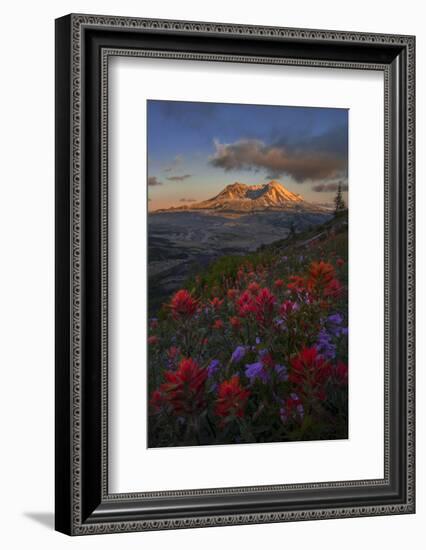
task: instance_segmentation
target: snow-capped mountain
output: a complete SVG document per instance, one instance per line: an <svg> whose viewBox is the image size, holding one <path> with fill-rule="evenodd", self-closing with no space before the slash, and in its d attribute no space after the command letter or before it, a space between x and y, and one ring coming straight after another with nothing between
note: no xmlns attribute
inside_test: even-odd
<svg viewBox="0 0 426 550"><path fill-rule="evenodd" d="M217 195L211 199L181 207L170 209L171 210L204 210L217 211L240 212L267 211L267 210L278 211L323 211L321 207L305 201L301 195L291 192L275 179L268 183L257 185L248 185L240 182L236 182L227 186Z"/></svg>

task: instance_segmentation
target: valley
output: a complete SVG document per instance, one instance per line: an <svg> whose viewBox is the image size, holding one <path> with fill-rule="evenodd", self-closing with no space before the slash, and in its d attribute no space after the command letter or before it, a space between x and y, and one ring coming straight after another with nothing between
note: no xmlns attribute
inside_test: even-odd
<svg viewBox="0 0 426 550"><path fill-rule="evenodd" d="M149 305L150 315L154 314L163 301L184 283L186 279L219 257L225 255L242 255L255 250L260 246L287 237L293 227L297 233L328 220L333 215L328 211L263 211L248 213L224 212L205 210L182 210L150 213L148 217L149 234L148 247Z"/></svg>

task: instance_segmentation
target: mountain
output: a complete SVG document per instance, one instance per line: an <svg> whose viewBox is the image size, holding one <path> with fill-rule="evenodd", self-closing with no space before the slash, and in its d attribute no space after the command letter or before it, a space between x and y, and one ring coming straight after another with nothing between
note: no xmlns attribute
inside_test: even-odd
<svg viewBox="0 0 426 550"><path fill-rule="evenodd" d="M268 183L257 185L248 185L240 182L236 182L227 186L217 195L210 199L197 203L180 207L167 209L167 211L209 210L209 211L232 212L277 211L304 211L315 212L324 211L323 207L306 202L301 195L291 192L275 179Z"/></svg>

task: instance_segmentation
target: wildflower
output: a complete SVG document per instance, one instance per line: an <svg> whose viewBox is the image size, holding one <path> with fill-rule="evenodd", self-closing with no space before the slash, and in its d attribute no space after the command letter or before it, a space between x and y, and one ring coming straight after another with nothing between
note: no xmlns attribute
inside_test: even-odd
<svg viewBox="0 0 426 550"><path fill-rule="evenodd" d="M213 300L208 301L215 311L219 310L222 304L223 304L223 300L220 300L218 297L214 297Z"/></svg>
<svg viewBox="0 0 426 550"><path fill-rule="evenodd" d="M268 374L264 368L264 364L260 361L254 363L245 365L245 373L246 377L250 380L250 383L253 383L257 378L264 382L268 382Z"/></svg>
<svg viewBox="0 0 426 550"><path fill-rule="evenodd" d="M342 335L346 336L348 333L348 327L341 326L343 322L343 315L337 313L332 315L328 316L327 321L327 326L330 333L337 337Z"/></svg>
<svg viewBox="0 0 426 550"><path fill-rule="evenodd" d="M167 352L168 364L168 368L173 368L175 365L177 359L181 351L180 348L179 348L175 346L171 346Z"/></svg>
<svg viewBox="0 0 426 550"><path fill-rule="evenodd" d="M295 311L299 308L298 304L290 300L286 300L281 304L280 309L280 315L284 317L286 317L291 313Z"/></svg>
<svg viewBox="0 0 426 550"><path fill-rule="evenodd" d="M213 324L213 329L218 330L222 330L224 328L224 324L222 320L220 319L216 319Z"/></svg>
<svg viewBox="0 0 426 550"><path fill-rule="evenodd" d="M335 375L337 380L339 384L343 385L347 385L348 381L348 365L341 361L338 361L338 362L335 368Z"/></svg>
<svg viewBox="0 0 426 550"><path fill-rule="evenodd" d="M259 350L259 357L260 357L263 364L269 367L271 367L273 364L273 360L272 356L268 350L266 349L263 349Z"/></svg>
<svg viewBox="0 0 426 550"><path fill-rule="evenodd" d="M303 277L297 276L290 276L289 279L291 281L287 284L287 288L291 291L296 293L300 293L304 291L305 289L305 281Z"/></svg>
<svg viewBox="0 0 426 550"><path fill-rule="evenodd" d="M230 318L229 321L233 329L237 331L241 329L241 321L236 317L234 316Z"/></svg>
<svg viewBox="0 0 426 550"><path fill-rule="evenodd" d="M155 413L157 413L161 412L165 403L165 401L163 395L161 391L157 389L152 392L151 397L149 403Z"/></svg>
<svg viewBox="0 0 426 550"><path fill-rule="evenodd" d="M298 355L291 360L291 371L289 376L289 380L300 388L301 395L308 395L321 400L325 400L326 396L325 391L323 386L331 374L331 367L327 360L319 354L316 346L309 348L303 348Z"/></svg>
<svg viewBox="0 0 426 550"><path fill-rule="evenodd" d="M335 272L333 266L329 263L325 262L321 260L322 261L316 262L312 262L309 268L309 274L311 279L317 280L321 279L327 282L331 281L335 277Z"/></svg>
<svg viewBox="0 0 426 550"><path fill-rule="evenodd" d="M324 297L336 298L340 296L343 292L343 288L341 284L337 279L334 279L328 283L324 289Z"/></svg>
<svg viewBox="0 0 426 550"><path fill-rule="evenodd" d="M275 279L274 285L277 289L281 289L284 285L285 284L283 279L277 279L276 281Z"/></svg>
<svg viewBox="0 0 426 550"><path fill-rule="evenodd" d="M342 267L345 263L345 261L343 259L339 258L336 261L336 263L338 267Z"/></svg>
<svg viewBox="0 0 426 550"><path fill-rule="evenodd" d="M159 343L159 339L158 336L154 335L152 335L148 337L148 344L151 345L155 345Z"/></svg>
<svg viewBox="0 0 426 550"><path fill-rule="evenodd" d="M220 365L220 361L216 359L213 359L210 363L207 368L209 378L213 376L218 370Z"/></svg>
<svg viewBox="0 0 426 550"><path fill-rule="evenodd" d="M285 423L292 419L298 421L302 421L304 416L304 408L301 400L299 396L295 393L291 393L287 399L283 401L282 406L280 409L280 416L281 420Z"/></svg>
<svg viewBox="0 0 426 550"><path fill-rule="evenodd" d="M215 408L215 414L222 419L222 426L227 421L231 420L234 418L241 418L243 417L250 391L243 388L240 384L239 375L234 375L231 379L221 383L218 389L218 397Z"/></svg>
<svg viewBox="0 0 426 550"><path fill-rule="evenodd" d="M175 293L171 300L170 307L174 320L188 318L192 317L195 313L197 308L197 302L191 295L187 290L182 289Z"/></svg>
<svg viewBox="0 0 426 550"><path fill-rule="evenodd" d="M251 282L248 287L248 290L252 295L256 295L258 292L260 288L260 285L256 282Z"/></svg>
<svg viewBox="0 0 426 550"><path fill-rule="evenodd" d="M328 323L330 323L334 325L341 325L343 321L343 315L339 313L334 313L336 314L329 315L327 319Z"/></svg>
<svg viewBox="0 0 426 550"><path fill-rule="evenodd" d="M336 352L336 346L332 342L332 337L324 328L319 332L317 342L315 346L319 354L325 359L329 360L335 358Z"/></svg>
<svg viewBox="0 0 426 550"><path fill-rule="evenodd" d="M168 358L173 361L174 361L179 354L181 349L175 346L171 346L167 352Z"/></svg>
<svg viewBox="0 0 426 550"><path fill-rule="evenodd" d="M238 291L236 289L232 288L227 291L227 295L228 299L233 300L234 300L238 293Z"/></svg>
<svg viewBox="0 0 426 550"><path fill-rule="evenodd" d="M284 381L288 380L287 368L284 366L279 364L275 364L274 360L270 352L266 349L259 350L259 360L254 363L245 365L245 374L252 384L257 379L261 380L264 383L268 382L271 378L272 373L275 372L279 381Z"/></svg>
<svg viewBox="0 0 426 550"><path fill-rule="evenodd" d="M247 349L245 346L237 346L232 354L231 358L231 362L237 363L245 356Z"/></svg>
<svg viewBox="0 0 426 550"><path fill-rule="evenodd" d="M200 413L205 406L205 384L208 374L207 369L199 367L197 363L191 358L183 358L180 363L176 371L169 371L165 372L165 378L166 382L161 385L159 389L165 402L169 404L176 415L192 415Z"/></svg>
<svg viewBox="0 0 426 550"><path fill-rule="evenodd" d="M154 330L157 328L158 328L158 319L156 318L152 318L150 321L150 328Z"/></svg>
<svg viewBox="0 0 426 550"><path fill-rule="evenodd" d="M288 380L289 378L288 374L288 370L286 366L278 364L276 364L274 368L275 372L277 375L279 381L283 381L284 382Z"/></svg>
<svg viewBox="0 0 426 550"><path fill-rule="evenodd" d="M257 308L252 296L248 291L244 291L244 292L237 301L237 312L240 317L245 317L250 314L256 312Z"/></svg>
<svg viewBox="0 0 426 550"><path fill-rule="evenodd" d="M255 302L257 310L256 313L256 318L260 323L265 324L269 320L270 320L273 313L274 303L275 305L276 300L275 296L266 288L262 288L259 292L256 298Z"/></svg>

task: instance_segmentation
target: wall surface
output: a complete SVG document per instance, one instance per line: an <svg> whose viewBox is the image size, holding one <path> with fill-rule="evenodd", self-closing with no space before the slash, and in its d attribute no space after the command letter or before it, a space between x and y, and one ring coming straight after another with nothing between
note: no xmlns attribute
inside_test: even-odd
<svg viewBox="0 0 426 550"><path fill-rule="evenodd" d="M397 549L406 546L419 549L426 519L425 492L425 454L426 380L423 368L425 352L425 254L424 237L426 229L422 212L425 207L425 160L420 153L426 149L425 137L426 55L426 33L424 26L423 1L408 2L359 0L345 3L337 0L282 2L267 0L257 3L240 0L216 0L210 3L193 0L159 0L147 3L125 0L87 0L83 2L57 0L49 2L13 2L5 4L2 10L1 117L0 134L2 157L0 220L2 260L0 292L0 319L2 379L0 387L1 448L0 487L0 540L3 548L10 549L31 547L58 550L64 548L177 548L255 548L270 546L304 549L371 548ZM72 12L79 12L271 25L411 34L417 34L417 141L418 161L417 174L418 236L418 371L417 380L418 402L418 510L416 515L254 526L217 528L156 533L99 536L71 539L53 531L53 453L54 253L53 155L54 151L54 18ZM257 463L256 468L268 467Z"/></svg>

